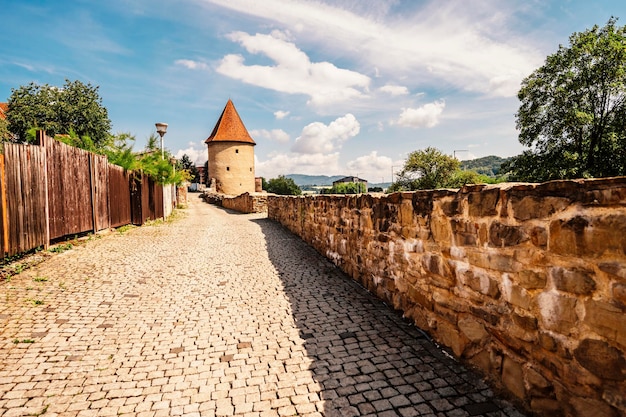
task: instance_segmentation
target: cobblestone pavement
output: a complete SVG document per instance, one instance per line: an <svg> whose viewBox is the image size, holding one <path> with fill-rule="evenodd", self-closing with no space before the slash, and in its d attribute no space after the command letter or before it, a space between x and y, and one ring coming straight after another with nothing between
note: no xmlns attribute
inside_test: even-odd
<svg viewBox="0 0 626 417"><path fill-rule="evenodd" d="M293 235L261 215L240 215L196 201L191 202L182 219L164 224L133 229L123 234L115 232L60 254L0 284L0 416L44 415L49 416L167 416L174 415L197 416L441 416L523 416L508 403L501 400L476 376L437 349L431 342Z"/></svg>

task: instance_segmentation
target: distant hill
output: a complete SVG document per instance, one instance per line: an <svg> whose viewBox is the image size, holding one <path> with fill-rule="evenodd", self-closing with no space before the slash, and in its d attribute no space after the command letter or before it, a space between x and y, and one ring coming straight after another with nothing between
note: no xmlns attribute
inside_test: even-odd
<svg viewBox="0 0 626 417"><path fill-rule="evenodd" d="M466 170L471 170L476 172L480 174L486 175L490 177L497 177L500 172L500 167L502 163L506 162L509 158L504 158L493 155L479 158L473 160L461 161L461 169Z"/></svg>
<svg viewBox="0 0 626 417"><path fill-rule="evenodd" d="M332 182L345 177L345 175L340 176L338 175L335 176L317 175L289 174L284 176L291 179L299 186L313 185L324 186L332 186Z"/></svg>

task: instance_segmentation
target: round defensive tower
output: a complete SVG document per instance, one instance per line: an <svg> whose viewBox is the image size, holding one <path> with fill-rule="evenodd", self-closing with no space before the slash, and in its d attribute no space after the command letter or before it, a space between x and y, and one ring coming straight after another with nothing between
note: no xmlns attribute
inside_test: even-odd
<svg viewBox="0 0 626 417"><path fill-rule="evenodd" d="M254 148L256 144L247 131L231 100L229 99L211 134L205 141L208 147L208 177L211 181L215 180L215 187L217 192L232 195L237 195L247 192L251 193L255 192Z"/></svg>

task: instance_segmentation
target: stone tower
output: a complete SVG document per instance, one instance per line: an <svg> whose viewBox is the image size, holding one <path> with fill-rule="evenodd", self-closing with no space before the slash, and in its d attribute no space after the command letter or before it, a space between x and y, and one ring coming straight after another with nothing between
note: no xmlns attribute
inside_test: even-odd
<svg viewBox="0 0 626 417"><path fill-rule="evenodd" d="M215 180L216 192L232 195L237 195L247 192L253 193L255 189L254 148L256 144L247 131L231 100L229 99L211 134L205 141L208 147L208 177L211 181Z"/></svg>

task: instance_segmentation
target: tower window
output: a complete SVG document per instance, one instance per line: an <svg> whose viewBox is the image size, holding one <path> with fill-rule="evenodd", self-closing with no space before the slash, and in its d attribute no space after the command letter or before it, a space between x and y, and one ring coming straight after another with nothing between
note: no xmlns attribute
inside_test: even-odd
<svg viewBox="0 0 626 417"><path fill-rule="evenodd" d="M238 149L235 149L235 153L238 153Z"/></svg>
<svg viewBox="0 0 626 417"><path fill-rule="evenodd" d="M228 171L231 169L228 167L226 167L226 170Z"/></svg>
<svg viewBox="0 0 626 417"><path fill-rule="evenodd" d="M252 168L250 168L250 172L252 172Z"/></svg>

